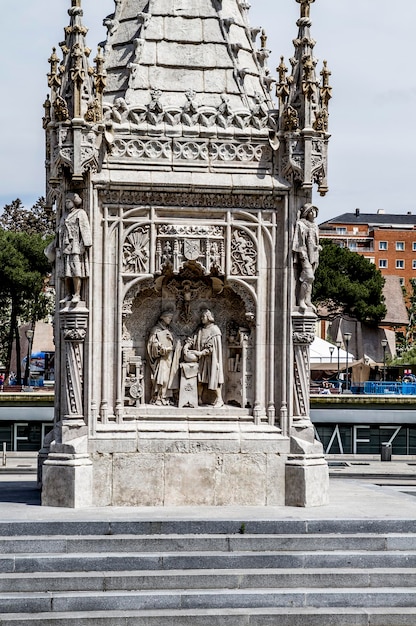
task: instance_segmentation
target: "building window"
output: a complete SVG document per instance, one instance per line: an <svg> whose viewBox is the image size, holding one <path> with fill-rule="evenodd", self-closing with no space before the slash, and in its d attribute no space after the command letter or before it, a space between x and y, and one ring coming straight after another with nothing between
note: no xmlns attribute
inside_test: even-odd
<svg viewBox="0 0 416 626"><path fill-rule="evenodd" d="M357 249L357 243L353 241L349 242L348 246L351 251L356 251Z"/></svg>
<svg viewBox="0 0 416 626"><path fill-rule="evenodd" d="M337 227L336 229L336 233L340 235L345 235L347 233L347 229L344 227Z"/></svg>
<svg viewBox="0 0 416 626"><path fill-rule="evenodd" d="M413 260L412 263L412 269L416 270L416 260Z"/></svg>
<svg viewBox="0 0 416 626"><path fill-rule="evenodd" d="M416 242L412 242L412 250L415 251L416 251Z"/></svg>
<svg viewBox="0 0 416 626"><path fill-rule="evenodd" d="M405 260L401 260L397 259L396 262L396 269L404 269L405 266L404 261Z"/></svg>
<svg viewBox="0 0 416 626"><path fill-rule="evenodd" d="M405 279L401 277L399 280L400 286L404 286L405 282Z"/></svg>
<svg viewBox="0 0 416 626"><path fill-rule="evenodd" d="M386 259L380 259L379 262L379 267L380 269L384 269L388 267L388 264Z"/></svg>
<svg viewBox="0 0 416 626"><path fill-rule="evenodd" d="M380 241L379 244L379 250L387 250L388 248L388 246L387 241Z"/></svg>
<svg viewBox="0 0 416 626"><path fill-rule="evenodd" d="M405 249L405 243L402 241L397 241L396 244L396 251L404 251Z"/></svg>

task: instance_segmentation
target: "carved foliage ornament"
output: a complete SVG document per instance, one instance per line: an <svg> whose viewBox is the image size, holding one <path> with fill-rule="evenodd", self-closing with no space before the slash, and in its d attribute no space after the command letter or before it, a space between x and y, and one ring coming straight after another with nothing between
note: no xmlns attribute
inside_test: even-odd
<svg viewBox="0 0 416 626"><path fill-rule="evenodd" d="M315 335L313 332L307 333L309 332L294 332L293 335L293 340L295 344L312 344L314 340Z"/></svg>
<svg viewBox="0 0 416 626"><path fill-rule="evenodd" d="M120 98L112 105L104 105L104 118L116 124L121 123L119 111L122 103L123 107L125 120L139 126L143 124L176 126L182 123L184 126L199 125L205 127L237 128L242 129L254 127L258 130L267 129L276 130L273 119L268 114L268 102L260 102L258 94L250 109L233 110L229 104L227 96L223 95L221 104L215 107L200 106L191 90L185 94L186 98L182 107L166 107L161 100L162 92L156 90L151 92L151 100L147 106L135 106L130 109L124 99ZM138 64L131 63L132 76L130 80L134 80Z"/></svg>
<svg viewBox="0 0 416 626"><path fill-rule="evenodd" d="M79 342L84 340L86 336L86 329L82 328L74 328L72 329L66 329L63 334L65 340Z"/></svg>
<svg viewBox="0 0 416 626"><path fill-rule="evenodd" d="M231 239L231 257L232 261L231 270L231 274L243 276L256 276L257 255L257 251L254 243L250 236L241 230L234 230Z"/></svg>

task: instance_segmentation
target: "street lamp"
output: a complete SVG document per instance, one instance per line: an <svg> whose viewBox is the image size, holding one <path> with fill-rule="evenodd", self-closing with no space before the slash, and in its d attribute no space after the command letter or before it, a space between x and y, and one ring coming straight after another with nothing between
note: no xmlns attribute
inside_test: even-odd
<svg viewBox="0 0 416 626"><path fill-rule="evenodd" d="M333 353L335 349L332 345L330 348L329 346L330 358L330 364L332 364L332 361Z"/></svg>
<svg viewBox="0 0 416 626"><path fill-rule="evenodd" d="M337 342L336 340L337 354L337 378L339 384L340 378L340 354L341 342L339 339ZM340 391L340 387L339 385L339 389Z"/></svg>
<svg viewBox="0 0 416 626"><path fill-rule="evenodd" d="M383 339L382 338L381 343L383 350L383 382L387 381L386 380L386 350L388 343L387 339Z"/></svg>
<svg viewBox="0 0 416 626"><path fill-rule="evenodd" d="M343 334L344 342L346 349L346 389L348 392L349 388L349 372L348 365L349 351L348 353L350 339L351 341L352 334L348 332L347 332Z"/></svg>
<svg viewBox="0 0 416 626"><path fill-rule="evenodd" d="M31 352L32 342L34 334L34 331L31 329L27 329L25 332L26 338L27 336L28 344L26 362L24 381L25 386L30 386L30 368Z"/></svg>

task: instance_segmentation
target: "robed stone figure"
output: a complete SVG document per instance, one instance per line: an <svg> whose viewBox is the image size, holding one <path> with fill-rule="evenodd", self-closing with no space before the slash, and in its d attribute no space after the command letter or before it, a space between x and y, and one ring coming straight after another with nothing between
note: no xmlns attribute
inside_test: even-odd
<svg viewBox="0 0 416 626"><path fill-rule="evenodd" d="M206 309L201 312L201 324L196 333L187 343L192 345L194 351L198 358L198 402L202 405L202 395L205 388L215 393L215 400L213 406L218 408L223 406L222 391L222 386L224 382L222 351L222 340L220 328L214 323L214 318L210 310Z"/></svg>
<svg viewBox="0 0 416 626"><path fill-rule="evenodd" d="M169 405L172 400L173 391L179 388L178 377L180 347L177 342L175 346L175 339L169 327L173 317L173 313L169 311L163 311L155 326L151 329L147 345L147 349L151 371L152 389L151 403L158 405Z"/></svg>
<svg viewBox="0 0 416 626"><path fill-rule="evenodd" d="M58 251L60 258L60 263L59 274L65 281L66 294L64 299L75 303L80 301L82 280L89 276L89 269L88 250L92 244L92 236L88 217L86 213L82 208L82 201L77 193L66 198L65 204L66 212L60 221L58 233Z"/></svg>

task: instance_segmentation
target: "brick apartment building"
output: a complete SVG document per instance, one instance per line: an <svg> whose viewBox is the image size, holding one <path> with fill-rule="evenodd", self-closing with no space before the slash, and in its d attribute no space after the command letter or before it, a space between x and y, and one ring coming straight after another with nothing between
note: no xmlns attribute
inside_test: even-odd
<svg viewBox="0 0 416 626"><path fill-rule="evenodd" d="M320 225L320 237L329 239L338 244L362 255L374 263L384 276L398 276L401 285L405 287L407 292L411 293L412 289L409 280L416 277L416 216L409 213L404 215L389 214L379 211L375 214L362 213L358 209L353 213L345 213L325 222Z"/></svg>

